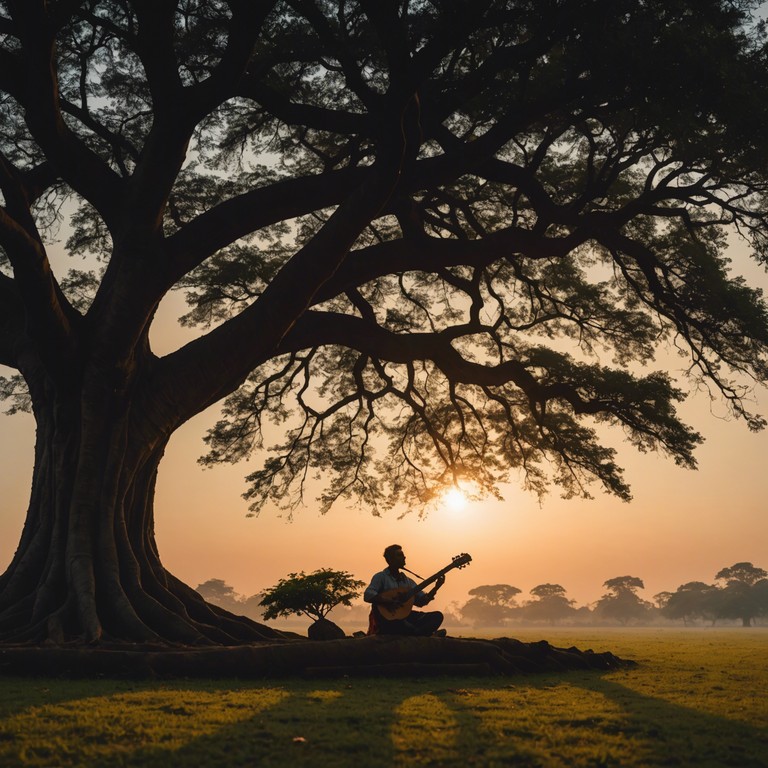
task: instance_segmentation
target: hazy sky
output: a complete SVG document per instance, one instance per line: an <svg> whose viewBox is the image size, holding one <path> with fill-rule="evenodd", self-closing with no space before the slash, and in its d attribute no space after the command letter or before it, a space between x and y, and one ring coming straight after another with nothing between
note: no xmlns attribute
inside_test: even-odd
<svg viewBox="0 0 768 768"><path fill-rule="evenodd" d="M604 580L629 574L644 579L646 599L691 580L712 581L717 570L743 560L768 569L768 516L766 512L768 433L751 434L744 425L723 419L724 406L701 394L692 395L683 407L683 414L707 439L698 451L699 471L682 470L657 454L641 455L625 442L617 429L608 433L633 488L634 500L627 504L601 493L597 486L595 500L561 500L556 489L542 505L512 484L502 490L505 500L470 504L463 510L439 509L425 519L396 510L379 518L355 509L339 508L322 517L312 505L298 512L291 523L267 509L258 518L247 518L243 479L255 462L204 470L195 462L203 452L202 435L216 417L215 410L202 414L179 430L172 440L160 468L156 506L157 541L165 566L192 586L211 578L222 578L242 594L251 594L272 584L290 572L328 567L350 571L363 580L384 565L380 552L393 541L404 546L410 568L427 577L450 562L452 556L465 551L473 555L472 565L450 574L437 603L466 599L467 590L482 584L509 583L526 592L542 582L560 583L580 606L600 597ZM31 478L34 432L31 416L0 416L0 569L4 569L16 548L25 513ZM152 337L153 348L161 355L177 345L181 336L172 321L182 303L177 299L164 305ZM768 287L764 271L754 266L743 269L752 282ZM662 360L676 371L685 365L680 358L667 356ZM758 407L768 415L768 394L758 392Z"/></svg>

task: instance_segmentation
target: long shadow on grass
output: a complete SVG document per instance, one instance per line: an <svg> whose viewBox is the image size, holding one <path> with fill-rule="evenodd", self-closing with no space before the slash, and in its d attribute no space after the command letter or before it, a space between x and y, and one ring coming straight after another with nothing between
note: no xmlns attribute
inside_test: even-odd
<svg viewBox="0 0 768 768"><path fill-rule="evenodd" d="M373 703L369 712L343 706L344 685L324 685L318 696L300 686L283 701L244 719L218 727L215 732L191 738L184 746L174 749L165 748L161 745L137 745L130 753L121 755L120 765L132 768L207 768L257 766L264 768L280 766L374 766L391 764L393 752L389 718L381 716L379 706ZM114 757L94 763L93 768L114 767Z"/></svg>
<svg viewBox="0 0 768 768"><path fill-rule="evenodd" d="M737 768L768 768L768 730L670 702L658 697L645 695L616 682L597 675L593 677L580 676L574 684L604 696L622 709L626 716L620 727L623 734L641 741L647 753L648 763L652 765L711 766L733 766ZM606 728L615 729L615 724L606 723Z"/></svg>
<svg viewBox="0 0 768 768"><path fill-rule="evenodd" d="M262 768L318 766L382 768L409 763L440 766L484 765L484 735L479 719L459 701L457 690L446 680L355 680L353 684L322 682L316 692L305 684L298 684L285 700L240 721L219 727L215 732L194 737L181 747L174 749L164 748L161 744L147 745L136 744L132 750L120 753L120 765L130 768L192 768L258 766ZM434 730L427 725L422 732L418 721L410 732L407 713L402 709L406 702L431 698L447 712L449 723ZM505 758L517 766L542 766L541 762L522 745L508 744L505 749ZM114 767L114 756L93 763L93 768ZM487 682L477 681L481 687L490 687Z"/></svg>
<svg viewBox="0 0 768 768"><path fill-rule="evenodd" d="M545 766L549 755L567 749L568 738L551 751L547 744L548 731L571 733L577 742L581 734L592 741L637 746L635 765L664 766L733 766L737 768L768 768L768 731L639 692L596 674L535 675L500 679L362 680L317 683L317 689L305 682L283 688L289 695L283 700L258 711L243 712L244 718L202 735L194 735L179 749L163 745L161 738L153 744L123 744L89 765L153 768L193 768L256 766L358 766L377 767L412 762L444 766L502 764ZM564 687L585 691L583 697L606 700L610 711L581 713L551 706L526 712L526 694ZM445 716L437 730L407 733L408 704ZM508 705L510 696L519 714L498 733L488 730L483 712ZM171 731L174 719L188 715L184 708L169 713ZM248 688L237 683L232 690Z"/></svg>

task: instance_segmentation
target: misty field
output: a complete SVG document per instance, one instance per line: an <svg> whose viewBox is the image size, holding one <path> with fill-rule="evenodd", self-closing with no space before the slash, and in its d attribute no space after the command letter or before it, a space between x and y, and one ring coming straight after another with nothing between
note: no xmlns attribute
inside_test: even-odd
<svg viewBox="0 0 768 768"><path fill-rule="evenodd" d="M168 681L84 680L0 678L0 766L164 766L265 766L503 766L733 766L739 768L768 765L768 629L656 629L526 630L508 631L523 641L546 639L555 645L608 650L639 662L636 668L607 673L570 673L509 678L467 678L288 680L263 682L179 680Z"/></svg>

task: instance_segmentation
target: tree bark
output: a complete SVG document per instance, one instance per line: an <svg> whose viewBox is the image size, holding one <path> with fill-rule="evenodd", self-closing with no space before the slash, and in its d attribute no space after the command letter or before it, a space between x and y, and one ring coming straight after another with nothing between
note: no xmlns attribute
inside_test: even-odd
<svg viewBox="0 0 768 768"><path fill-rule="evenodd" d="M18 548L7 571L0 578L0 641L7 643L97 643L101 641L138 643L199 645L214 644L232 645L282 636L277 631L206 603L200 595L169 573L162 564L155 544L153 498L158 467L168 436L147 439L149 430L130 397L96 376L73 393L56 392L51 385L31 388L37 425L34 470L29 510Z"/></svg>

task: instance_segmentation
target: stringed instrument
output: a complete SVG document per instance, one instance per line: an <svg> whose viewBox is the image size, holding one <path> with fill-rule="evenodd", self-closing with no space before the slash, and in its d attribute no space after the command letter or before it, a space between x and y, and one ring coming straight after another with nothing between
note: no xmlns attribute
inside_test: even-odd
<svg viewBox="0 0 768 768"><path fill-rule="evenodd" d="M425 587L431 584L454 568L463 568L473 560L467 552L453 557L451 563L420 583L412 587L405 586L392 589L380 593L379 597L397 605L390 607L377 603L376 608L383 619L390 620L404 619L411 613L416 595Z"/></svg>

